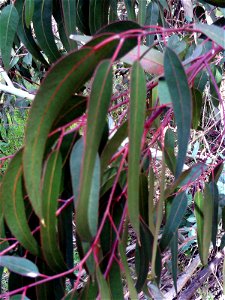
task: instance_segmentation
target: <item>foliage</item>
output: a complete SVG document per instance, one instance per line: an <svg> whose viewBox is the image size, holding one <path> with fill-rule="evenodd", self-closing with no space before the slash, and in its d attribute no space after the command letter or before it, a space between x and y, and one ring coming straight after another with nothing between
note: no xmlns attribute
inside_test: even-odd
<svg viewBox="0 0 225 300"><path fill-rule="evenodd" d="M211 142L210 133L217 130L221 144L223 140L224 113L219 120L216 114L217 110L225 112L219 87L222 82L225 20L223 5L211 6L213 1L188 1L190 6L182 5L183 1L155 0L150 1L44 0L16 0L14 4L9 2L2 11L0 20L1 36L0 44L3 64L9 76L22 86L36 90L35 83L40 85L30 108L25 133L24 144L11 160L2 180L0 191L0 231L1 240L0 265L9 269L8 291L0 297L16 295L33 299L78 299L83 298L122 299L124 295L124 277L131 298L137 298L139 293L151 294L151 283L158 286L162 283L163 256L170 248L172 276L176 288L179 239L181 228L191 228L190 210L193 217L193 200L197 232L198 249L203 266L207 265L211 242L216 250L219 223L224 222L224 204L220 203L217 182L223 167L222 162L224 156L214 154L219 144ZM130 223L135 234L135 276L131 275L126 253ZM209 140L206 156L202 156L202 135ZM74 265L74 251L79 253L79 261ZM71 292L65 290L69 279L72 285ZM213 24L206 24L210 14ZM209 89L211 98L205 97Z"/></svg>

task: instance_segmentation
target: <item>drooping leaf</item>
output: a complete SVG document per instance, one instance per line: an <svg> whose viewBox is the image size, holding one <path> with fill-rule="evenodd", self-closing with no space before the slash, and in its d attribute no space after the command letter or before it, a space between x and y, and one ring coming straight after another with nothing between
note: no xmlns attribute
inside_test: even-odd
<svg viewBox="0 0 225 300"><path fill-rule="evenodd" d="M102 47L97 50L93 48L98 42L103 40L107 35L103 35L92 41L91 46L82 48L78 51L72 52L57 63L51 70L43 82L36 96L30 111L28 124L25 135L25 145L23 161L24 167L25 182L28 194L33 207L37 215L41 217L40 208L40 195L39 191L43 156L48 135L56 118L57 118L62 108L70 99L72 94L79 90L82 86L91 76L99 60L111 56L114 51L118 41L115 40Z"/></svg>
<svg viewBox="0 0 225 300"><path fill-rule="evenodd" d="M213 205L213 212L212 229L212 241L214 249L216 248L217 231L218 229L218 219L219 201L219 194L217 184L213 181L209 183L209 186L212 197Z"/></svg>
<svg viewBox="0 0 225 300"><path fill-rule="evenodd" d="M29 27L31 22L33 18L34 10L34 0L25 0L25 22L28 29Z"/></svg>
<svg viewBox="0 0 225 300"><path fill-rule="evenodd" d="M92 35L93 35L101 28L108 23L108 13L110 4L110 0L101 0L103 1L95 0L89 0L89 26L91 34Z"/></svg>
<svg viewBox="0 0 225 300"><path fill-rule="evenodd" d="M120 267L116 261L114 261L111 267L109 274L109 279L108 279L111 295L112 299L124 299L123 288L121 273Z"/></svg>
<svg viewBox="0 0 225 300"><path fill-rule="evenodd" d="M175 197L174 198L171 206L170 213L163 231L162 237L160 243L160 249L163 251L169 244L176 233L177 228L178 229L181 222L183 218L187 208L188 200L186 195L185 192L181 192Z"/></svg>
<svg viewBox="0 0 225 300"><path fill-rule="evenodd" d="M202 93L196 89L193 89L192 92L192 105L193 109L192 120L192 125L193 129L197 129L200 121L201 112L202 104Z"/></svg>
<svg viewBox="0 0 225 300"><path fill-rule="evenodd" d="M4 176L1 186L0 193L1 204L3 207L4 216L8 226L11 232L24 247L34 255L39 255L40 251L39 247L35 239L31 233L25 211L24 198L23 192L22 173L22 150L20 150L14 157L11 161Z"/></svg>
<svg viewBox="0 0 225 300"><path fill-rule="evenodd" d="M148 179L146 175L142 173L141 173L139 178L140 182L139 197L139 204L140 210L139 208L141 218L142 218L145 223L148 224L148 219L149 221L148 214Z"/></svg>
<svg viewBox="0 0 225 300"><path fill-rule="evenodd" d="M148 48L147 46L143 45L136 47L123 57L120 60L124 62L131 65L139 58L138 56L138 52L140 49L140 56L144 55L140 60L141 65L145 71L152 74L161 75L163 72L163 54L157 50Z"/></svg>
<svg viewBox="0 0 225 300"><path fill-rule="evenodd" d="M177 125L178 141L178 151L176 169L175 176L177 179L182 171L184 162L186 157L186 153L189 139L192 115L192 103L190 90L188 85L188 81L183 67L179 59L173 50L166 48L164 59L164 63L165 75L171 97L175 116L175 120Z"/></svg>
<svg viewBox="0 0 225 300"><path fill-rule="evenodd" d="M19 20L19 16L17 10L14 5L8 5L2 10L0 20L0 36L1 56L4 64L5 70L9 70L10 66L11 52L15 35L17 28Z"/></svg>
<svg viewBox="0 0 225 300"><path fill-rule="evenodd" d="M29 277L34 278L39 276L39 271L37 267L34 263L27 259L21 257L11 256L6 255L4 256L0 256L0 266L6 267L7 268L11 271L18 274Z"/></svg>
<svg viewBox="0 0 225 300"><path fill-rule="evenodd" d="M35 12L33 16L33 24L36 37L41 48L44 52L48 58L50 62L54 62L61 57L61 56L55 43L55 40L52 29L52 0L48 1L42 0L34 0L35 6Z"/></svg>
<svg viewBox="0 0 225 300"><path fill-rule="evenodd" d="M148 4L146 14L146 18L145 25L148 26L157 25L157 23L159 16L159 7L157 3L152 1ZM154 34L149 34L151 35L146 36L146 44L147 46L151 46L154 42ZM150 32L154 30L155 29L149 29Z"/></svg>
<svg viewBox="0 0 225 300"><path fill-rule="evenodd" d="M73 0L69 0L67 1L61 1L63 16L63 23L65 28L65 32L70 45L70 50L75 49L77 46L76 42L73 41L69 38L71 34L75 34L76 32L76 6L77 2Z"/></svg>
<svg viewBox="0 0 225 300"><path fill-rule="evenodd" d="M27 297L22 294L16 294L18 295L12 295L14 296L10 297L10 300L31 300L31 299Z"/></svg>
<svg viewBox="0 0 225 300"><path fill-rule="evenodd" d="M131 75L131 85L130 100L129 123L129 147L128 170L128 209L131 223L135 230L139 236L139 183L140 163L141 147L142 133L143 135L145 117L146 87L145 74L139 62L138 61L133 64Z"/></svg>
<svg viewBox="0 0 225 300"><path fill-rule="evenodd" d="M76 20L76 24L78 28L81 32L82 33L86 35L91 35L90 29L89 26L89 0L77 0L76 8L77 10Z"/></svg>
<svg viewBox="0 0 225 300"><path fill-rule="evenodd" d="M223 48L224 49L225 49L224 38L224 28L218 27L220 26L204 24L199 23L194 25L194 29L199 31L203 33L217 44Z"/></svg>
<svg viewBox="0 0 225 300"><path fill-rule="evenodd" d="M123 244L121 243L123 242L119 243L119 246L118 246L121 259L123 265L124 271L126 278L127 283L128 285L129 295L131 299L138 299L137 291L136 291L133 279L132 279L129 268L126 256Z"/></svg>
<svg viewBox="0 0 225 300"><path fill-rule="evenodd" d="M85 146L81 175L81 179L79 189L79 194L77 206L77 212L76 221L77 229L81 238L87 241L95 235L97 228L98 201L97 196L98 192L94 187L94 185L99 186L100 174L98 168L100 167L100 163L99 159L96 160L97 151L100 144L102 134L104 129L102 125L105 121L111 97L112 89L112 77L111 62L105 59L97 68L92 86L88 107L87 118L87 124ZM97 194L91 196L91 188L92 186ZM94 168L97 172L94 176Z"/></svg>
<svg viewBox="0 0 225 300"><path fill-rule="evenodd" d="M17 33L21 41L32 55L46 66L49 64L47 62L41 53L40 48L39 48L34 40L32 33L31 27L27 28L25 20L25 10L24 1L22 0L17 0L15 4L16 9L17 8L19 15L19 20Z"/></svg>
<svg viewBox="0 0 225 300"><path fill-rule="evenodd" d="M138 22L140 25L144 25L145 24L146 16L146 11L147 1L145 0L143 0L139 2L138 13Z"/></svg>
<svg viewBox="0 0 225 300"><path fill-rule="evenodd" d="M66 266L62 254L59 249L59 245L57 239L57 221L56 212L58 205L58 200L60 189L62 169L62 159L59 151L55 151L50 154L47 160L44 168L44 172L42 180L41 201L42 216L41 223L41 228L40 230L43 255L47 263L52 270L60 272L66 269Z"/></svg>
<svg viewBox="0 0 225 300"><path fill-rule="evenodd" d="M110 139L109 140L101 154L101 174L103 174L103 172L106 168L111 158L116 151L119 147L123 141L124 141L128 134L128 124L127 120L124 124L119 127L114 136Z"/></svg>
<svg viewBox="0 0 225 300"><path fill-rule="evenodd" d="M111 299L110 290L108 284L103 275L101 272L99 267L97 267L96 273L98 285L99 285L99 288L101 299Z"/></svg>
<svg viewBox="0 0 225 300"><path fill-rule="evenodd" d="M164 145L165 145L164 149L165 161L168 167L173 174L175 173L176 159L174 152L175 144L175 139L173 131L171 129L167 129L166 134L165 132L165 136Z"/></svg>
<svg viewBox="0 0 225 300"><path fill-rule="evenodd" d="M176 292L177 294L177 274L178 256L178 231L176 231L176 232L170 243L170 247L172 258L172 273L173 281Z"/></svg>
<svg viewBox="0 0 225 300"><path fill-rule="evenodd" d="M125 0L124 2L125 4L128 16L128 19L134 21L136 21L135 6L135 1L133 0Z"/></svg>
<svg viewBox="0 0 225 300"><path fill-rule="evenodd" d="M159 79L158 88L158 93L160 104L165 104L172 103L172 98L169 91L168 85L164 77L160 77Z"/></svg>
<svg viewBox="0 0 225 300"><path fill-rule="evenodd" d="M199 191L195 193L194 201L195 203L195 207L194 211L196 219L197 227L197 237L199 253L202 261L203 261L203 254L202 250L203 246L203 232L204 222L203 207L204 203L203 202L203 196L202 192Z"/></svg>

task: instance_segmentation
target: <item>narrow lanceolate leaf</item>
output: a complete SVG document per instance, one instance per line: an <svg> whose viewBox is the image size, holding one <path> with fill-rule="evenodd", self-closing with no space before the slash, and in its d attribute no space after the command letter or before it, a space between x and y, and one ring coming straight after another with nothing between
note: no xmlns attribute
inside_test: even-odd
<svg viewBox="0 0 225 300"><path fill-rule="evenodd" d="M31 27L27 28L25 21L25 6L23 0L17 0L15 4L15 8L16 7L19 14L19 21L17 33L21 41L25 46L28 50L34 57L45 65L48 65L47 61L44 58L40 51L40 48L39 48L34 40Z"/></svg>
<svg viewBox="0 0 225 300"><path fill-rule="evenodd" d="M108 13L110 4L110 0L101 0L103 1L95 0L89 0L89 23L90 31L92 35L96 33L96 31L103 27L103 26L107 24L108 20Z"/></svg>
<svg viewBox="0 0 225 300"><path fill-rule="evenodd" d="M106 60L101 62L96 70L93 83L88 106L86 136L81 175L81 180L79 188L79 194L77 206L76 221L77 229L80 236L83 240L90 240L95 234L97 229L98 207L97 191L92 195L91 188L96 189L99 184L99 180L98 176L100 176L98 169L100 165L99 159L97 154L104 128L102 125L105 121L111 98L112 88L112 76L111 61ZM94 188L94 182L98 185Z"/></svg>
<svg viewBox="0 0 225 300"><path fill-rule="evenodd" d="M82 33L86 35L91 35L89 25L89 9L90 3L89 5L89 0L77 0L76 8L77 12L76 19L76 24L79 30Z"/></svg>
<svg viewBox="0 0 225 300"><path fill-rule="evenodd" d="M129 293L130 300L131 299L138 299L138 295L136 290L134 286L134 282L130 273L129 267L128 264L124 247L122 243L122 241L118 246L121 259L123 266L126 279L128 287Z"/></svg>
<svg viewBox="0 0 225 300"><path fill-rule="evenodd" d="M69 40L70 48L71 50L77 47L77 46L76 42L75 42L70 39L69 38L71 34L75 34L76 32L76 1L72 0L67 0L65 1L61 1L62 7L63 17L63 21L66 34L66 35Z"/></svg>
<svg viewBox="0 0 225 300"><path fill-rule="evenodd" d="M118 41L114 41L100 49L95 51L93 48L84 48L78 51L73 52L57 63L48 74L46 78L43 82L36 96L29 114L29 120L25 135L24 164L24 174L25 182L28 194L33 207L37 215L41 218L40 195L40 181L42 169L42 161L46 142L50 131L55 120L59 115L61 110L70 99L72 94L79 90L82 85L90 78L96 66L99 59L110 56L113 52Z"/></svg>
<svg viewBox="0 0 225 300"><path fill-rule="evenodd" d="M182 171L185 160L187 148L189 140L191 123L192 117L192 103L190 90L188 84L188 80L181 62L173 50L166 48L164 60L164 67L166 80L171 97L175 116L175 120L177 125L178 141L178 151L176 167L175 176L177 179Z"/></svg>
<svg viewBox="0 0 225 300"><path fill-rule="evenodd" d="M8 5L2 10L0 20L0 36L1 54L5 69L8 70L10 67L11 52L14 39L18 24L19 20L19 16L17 11L14 5Z"/></svg>
<svg viewBox="0 0 225 300"><path fill-rule="evenodd" d="M206 35L208 37L224 49L225 49L224 36L224 29L223 27L219 27L215 25L201 24L195 24L194 27L194 29L199 31Z"/></svg>
<svg viewBox="0 0 225 300"><path fill-rule="evenodd" d="M140 25L144 25L146 17L146 7L147 3L146 3L147 1L145 0L143 0L139 2L138 20L138 22Z"/></svg>
<svg viewBox="0 0 225 300"><path fill-rule="evenodd" d="M128 209L130 217L131 224L132 224L137 234L139 235L139 180L140 166L141 144L145 118L146 87L145 76L144 72L139 62L138 61L133 64L131 75L131 84L130 101L129 124L129 147L128 170Z"/></svg>
<svg viewBox="0 0 225 300"><path fill-rule="evenodd" d="M213 212L213 198L208 184L205 185L204 194L203 214L204 218L203 233L202 249L202 253L203 261L202 260L203 265L206 265L208 261L208 257L211 240L212 232Z"/></svg>
<svg viewBox="0 0 225 300"><path fill-rule="evenodd" d="M218 227L218 219L219 201L219 194L217 184L213 181L209 183L209 186L212 197L213 205L213 213L212 230L212 241L214 249L216 248L216 242Z"/></svg>
<svg viewBox="0 0 225 300"><path fill-rule="evenodd" d="M195 212L195 214L197 226L197 235L198 247L201 260L202 262L203 260L203 253L202 251L203 247L202 242L203 244L203 228L204 224L203 205L203 195L201 191L196 192L194 199L195 205L194 214Z"/></svg>
<svg viewBox="0 0 225 300"><path fill-rule="evenodd" d="M31 22L33 17L34 9L34 0L25 0L25 18L26 26L29 28Z"/></svg>
<svg viewBox="0 0 225 300"><path fill-rule="evenodd" d="M41 206L42 211L41 228L40 233L41 235L42 251L46 261L50 268L54 271L62 271L66 269L65 264L61 253L59 249L57 238L57 221L56 212L58 205L58 200L60 189L61 178L62 170L62 159L59 151L54 151L49 156L44 167L44 174L42 179Z"/></svg>
<svg viewBox="0 0 225 300"><path fill-rule="evenodd" d="M32 262L27 259L21 257L11 256L5 255L7 256L1 256L0 259L0 266L6 267L7 268L11 271L18 274L29 277L34 278L39 276L39 271L36 265Z"/></svg>
<svg viewBox="0 0 225 300"><path fill-rule="evenodd" d="M22 177L22 151L19 151L14 157L10 163L5 174L1 185L0 194L0 200L3 206L4 217L11 232L22 245L26 249L34 255L39 255L40 250L36 241L31 233L26 216L24 202L23 190Z"/></svg>
<svg viewBox="0 0 225 300"><path fill-rule="evenodd" d="M175 171L176 159L174 152L175 144L175 140L174 133L171 129L167 129L165 136L164 144L165 144L164 150L165 160L166 163L171 172L174 174Z"/></svg>
<svg viewBox="0 0 225 300"><path fill-rule="evenodd" d="M183 193L180 193L174 198L171 206L170 213L163 231L163 234L160 243L160 249L163 251L169 244L175 235L178 228L183 218L187 208L188 200L186 195L185 192L181 192Z"/></svg>
<svg viewBox="0 0 225 300"><path fill-rule="evenodd" d="M124 1L126 8L128 16L128 19L134 21L136 21L135 6L135 1L133 0L124 0Z"/></svg>
<svg viewBox="0 0 225 300"><path fill-rule="evenodd" d="M159 8L158 3L154 2L151 1L148 5L147 7L146 14L146 18L145 25L148 26L153 25L157 25L158 20L159 16ZM154 34L146 36L146 44L147 46L151 46L153 44L154 40ZM155 29L148 29L150 32L154 30Z"/></svg>
<svg viewBox="0 0 225 300"><path fill-rule="evenodd" d="M99 288L101 299L109 299L109 300L111 299L110 290L108 284L100 270L99 266L96 271L96 274Z"/></svg>
<svg viewBox="0 0 225 300"><path fill-rule="evenodd" d="M50 61L51 62L53 62L57 60L61 56L55 43L55 40L52 29L52 0L47 1L43 0L35 0L35 12L33 16L33 22L35 34L39 44L41 48L44 52Z"/></svg>

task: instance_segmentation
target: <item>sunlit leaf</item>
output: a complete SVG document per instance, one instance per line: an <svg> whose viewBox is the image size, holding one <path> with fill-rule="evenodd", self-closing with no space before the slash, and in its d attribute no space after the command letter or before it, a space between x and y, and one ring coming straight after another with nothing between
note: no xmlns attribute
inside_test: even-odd
<svg viewBox="0 0 225 300"><path fill-rule="evenodd" d="M8 5L1 11L0 20L0 39L1 55L4 65L4 66L7 71L10 67L11 52L15 35L17 28L19 20L19 16L17 10L14 5Z"/></svg>
<svg viewBox="0 0 225 300"><path fill-rule="evenodd" d="M172 101L175 116L175 120L177 125L178 141L178 151L176 169L175 176L177 179L182 171L184 162L186 157L186 153L189 140L191 123L192 117L192 103L190 90L188 85L188 81L183 67L179 59L173 50L166 48L164 59L164 64L165 74L166 80Z"/></svg>
<svg viewBox="0 0 225 300"><path fill-rule="evenodd" d="M5 219L9 228L12 233L25 248L35 255L39 255L40 251L39 247L35 239L31 233L25 211L24 198L23 192L22 173L22 150L20 150L14 157L11 161L5 174L1 185L0 194L1 203L3 206L3 210Z"/></svg>
<svg viewBox="0 0 225 300"><path fill-rule="evenodd" d="M138 61L133 64L131 73L131 77L130 90L131 88L130 97L129 126L129 146L128 169L128 209L131 223L135 230L139 236L139 177L140 167L141 145L142 136L144 128L145 115L146 99L146 86L145 75L143 69Z"/></svg>
<svg viewBox="0 0 225 300"><path fill-rule="evenodd" d="M39 271L37 267L34 263L27 259L21 257L11 256L6 255L4 256L0 256L0 266L6 267L7 268L11 271L18 274L25 276L34 278L38 276L39 276Z"/></svg>

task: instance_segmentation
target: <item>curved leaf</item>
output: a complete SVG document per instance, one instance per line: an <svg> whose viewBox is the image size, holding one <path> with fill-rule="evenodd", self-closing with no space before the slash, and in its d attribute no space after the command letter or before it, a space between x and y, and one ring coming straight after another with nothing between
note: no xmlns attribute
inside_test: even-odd
<svg viewBox="0 0 225 300"><path fill-rule="evenodd" d="M98 180L94 175L92 180L92 176L94 173L94 167L96 163L100 164L96 158L97 153L100 143L104 128L102 125L105 121L111 98L112 88L112 74L111 61L107 60L101 62L96 70L89 101L87 116L87 124L85 144L85 148L83 156L83 162L81 174L81 180L79 188L80 193L78 198L76 219L77 229L82 239L87 240L87 241L95 235L97 228L97 216L94 212L92 213L90 208L95 207L94 211L98 214L98 206L96 202L99 199L90 198L93 179ZM90 223L91 218L93 218L93 224ZM93 204L89 202L93 200Z"/></svg>
<svg viewBox="0 0 225 300"><path fill-rule="evenodd" d="M71 34L75 34L76 32L76 1L74 0L68 0L66 1L61 1L62 8L63 14L63 21L65 29L66 35L69 41L70 47L71 50L77 48L77 46L76 42L75 42L70 39L69 38Z"/></svg>
<svg viewBox="0 0 225 300"><path fill-rule="evenodd" d="M89 26L89 0L77 0L77 7L76 24L79 30L86 35L91 35L90 29Z"/></svg>
<svg viewBox="0 0 225 300"><path fill-rule="evenodd" d="M31 22L33 17L34 11L34 0L25 0L25 20L27 28L29 28Z"/></svg>
<svg viewBox="0 0 225 300"><path fill-rule="evenodd" d="M184 163L186 157L186 153L189 139L192 116L192 103L190 90L188 85L188 81L183 67L179 59L173 50L166 48L164 59L164 64L165 74L166 80L172 101L175 116L175 120L177 125L178 141L178 152L176 165L175 176L177 179L182 171Z"/></svg>
<svg viewBox="0 0 225 300"><path fill-rule="evenodd" d="M29 277L34 278L39 276L39 271L37 267L34 263L27 259L20 257L13 256L9 256L5 255L6 256L0 256L0 266L6 267L7 268L11 271L18 274Z"/></svg>
<svg viewBox="0 0 225 300"><path fill-rule="evenodd" d="M19 20L18 28L17 33L21 41L32 55L38 60L47 66L48 64L44 58L40 51L40 49L35 42L33 37L31 27L27 28L26 24L25 23L25 8L23 0L17 0L15 4L15 6L17 9L20 17Z"/></svg>
<svg viewBox="0 0 225 300"><path fill-rule="evenodd" d="M35 239L31 233L26 216L24 202L23 190L22 177L22 149L14 157L11 161L5 174L2 183L0 191L0 196L1 202L3 206L3 210L5 219L9 228L12 233L24 247L34 255L39 255L40 251L39 247Z"/></svg>
<svg viewBox="0 0 225 300"><path fill-rule="evenodd" d="M35 12L33 16L33 24L36 37L42 49L51 62L53 62L60 58L60 56L61 56L55 43L55 39L52 30L52 0L44 1L46 0L35 0Z"/></svg>
<svg viewBox="0 0 225 300"><path fill-rule="evenodd" d="M7 5L2 11L0 17L0 38L1 54L5 69L8 70L10 67L11 52L14 39L18 24L19 20L19 16L17 10L14 5Z"/></svg>
<svg viewBox="0 0 225 300"><path fill-rule="evenodd" d="M103 275L101 272L99 267L97 267L96 274L98 284L101 297L101 299L111 299L110 290L108 284Z"/></svg>
<svg viewBox="0 0 225 300"><path fill-rule="evenodd" d="M49 156L44 167L44 174L42 179L41 204L42 214L40 234L41 234L42 251L46 261L50 268L54 271L62 271L66 269L66 266L64 262L63 257L59 249L57 238L57 221L56 212L58 205L58 200L60 189L62 169L62 159L59 151L54 151Z"/></svg>
<svg viewBox="0 0 225 300"><path fill-rule="evenodd" d="M163 231L162 237L160 243L160 248L162 251L165 250L175 235L178 228L183 218L187 208L188 202L187 196L186 196L185 192L181 192L183 193L180 193L174 198L171 206L170 213Z"/></svg>
<svg viewBox="0 0 225 300"><path fill-rule="evenodd" d="M95 0L89 0L89 26L91 34L91 35L95 34L97 30L98 30L108 23L108 13L110 4L110 0L101 0L103 1Z"/></svg>
<svg viewBox="0 0 225 300"><path fill-rule="evenodd" d="M141 146L142 136L144 128L145 115L146 99L146 86L145 75L143 69L138 61L133 64L131 75L131 84L130 101L129 124L129 146L128 169L128 209L131 223L135 230L139 236L139 180L140 166Z"/></svg>

